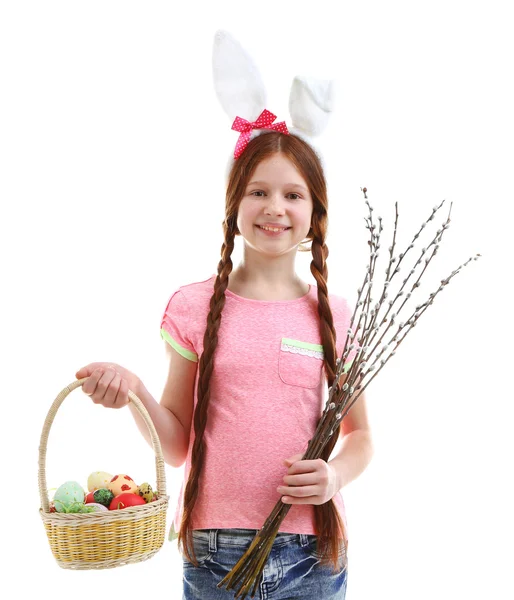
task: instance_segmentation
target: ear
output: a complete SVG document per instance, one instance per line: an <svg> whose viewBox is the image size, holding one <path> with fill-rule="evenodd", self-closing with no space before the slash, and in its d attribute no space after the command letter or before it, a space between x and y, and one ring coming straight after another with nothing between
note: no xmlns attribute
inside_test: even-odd
<svg viewBox="0 0 514 600"><path fill-rule="evenodd" d="M266 107L266 91L259 72L253 61L237 40L226 31L219 30L215 33L213 52L213 75L216 94L224 110L232 121L238 116L249 121L255 121Z"/></svg>
<svg viewBox="0 0 514 600"><path fill-rule="evenodd" d="M321 80L310 77L298 76L293 79L290 93L289 106L289 110L292 121L293 127L310 137L314 137L320 135L325 128L334 106L335 86L335 81L331 80Z"/></svg>

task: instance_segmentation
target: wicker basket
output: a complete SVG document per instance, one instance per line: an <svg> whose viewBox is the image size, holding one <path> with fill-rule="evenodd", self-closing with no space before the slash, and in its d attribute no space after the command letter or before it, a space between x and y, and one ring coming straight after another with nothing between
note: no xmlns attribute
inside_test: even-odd
<svg viewBox="0 0 514 600"><path fill-rule="evenodd" d="M118 510L87 513L66 513L50 512L45 469L46 454L48 435L56 413L62 403L69 393L84 383L88 378L82 378L65 387L56 398L49 411L44 424L39 447L39 488L41 503L40 514L45 527L52 552L60 567L68 569L101 569L117 567L146 560L152 557L164 544L166 524L166 515L169 497L166 495L164 463L160 442L151 418L141 401L132 391L128 392L129 400L134 403L149 428L156 461L157 481L156 500L147 504Z"/></svg>

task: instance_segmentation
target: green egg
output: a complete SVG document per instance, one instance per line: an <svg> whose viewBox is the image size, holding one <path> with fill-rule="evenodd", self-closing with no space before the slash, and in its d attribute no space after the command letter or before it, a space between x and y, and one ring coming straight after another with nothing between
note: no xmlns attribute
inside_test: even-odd
<svg viewBox="0 0 514 600"><path fill-rule="evenodd" d="M67 509L72 505L76 503L84 503L86 494L84 490L77 481L67 481L58 488L54 496L53 501L57 512L68 512Z"/></svg>
<svg viewBox="0 0 514 600"><path fill-rule="evenodd" d="M101 488L93 492L94 501L105 506L109 508L111 502L114 497L113 491L105 488Z"/></svg>

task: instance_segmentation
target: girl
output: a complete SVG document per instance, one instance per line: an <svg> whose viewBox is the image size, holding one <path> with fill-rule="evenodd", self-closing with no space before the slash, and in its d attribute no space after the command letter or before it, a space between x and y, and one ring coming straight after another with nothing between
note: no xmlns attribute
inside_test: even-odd
<svg viewBox="0 0 514 600"><path fill-rule="evenodd" d="M325 181L319 160L308 144L296 136L268 131L252 139L229 173L224 226L225 239L216 277L180 287L171 297L160 324L170 366L161 402L157 403L136 376L118 365L93 363L75 373L77 378L88 377L82 388L97 403L116 408L127 404L129 387L141 399L150 414L160 438L166 463L178 468L186 461L185 481L174 522L182 545L192 529L192 544L184 548L184 599L231 598L235 592L215 587L243 555L280 496L294 506L283 521L264 571L261 588L262 598L345 598L347 571L343 524L332 498L345 510L338 491L364 469L372 455L364 392L342 423L343 434L352 440L330 461L337 434L317 461L300 461L301 440L306 448L321 415L324 388L323 366L330 386L334 378L337 355L341 355L351 314L346 300L328 294L326 257L327 201ZM311 286L298 278L293 267L300 242L312 240L311 271L318 285ZM240 265L232 271L231 255L236 234L244 238L244 256ZM320 553L317 537L329 542L328 560L344 566L334 574ZM151 445L148 429L134 406L130 406L142 433Z"/></svg>
<svg viewBox="0 0 514 600"><path fill-rule="evenodd" d="M160 402L156 401L135 374L114 363L92 363L76 372L77 379L87 377L82 389L96 402L115 409L127 405L130 388L146 406L160 438L165 461L176 468L186 463L184 479L173 523L183 560L183 599L188 600L234 598L235 591L216 587L248 548L278 499L294 505L282 522L264 569L258 597L280 600L295 598L345 599L347 581L347 546L344 504L339 491L363 471L371 459L372 447L364 393L341 423L344 439L338 454L330 458L339 434L335 433L320 459L300 461L321 417L324 391L334 382L337 357L342 354L352 313L345 299L328 293L326 232L328 204L325 177L318 155L302 136L291 134L284 128L274 131L265 128L237 149L237 157L229 171L223 227L224 239L216 276L180 287L171 295L161 320L161 333L169 360L168 376ZM305 241L311 241L311 271L318 285L304 283L295 273L295 255ZM233 270L231 256L237 234L245 240L242 262ZM140 431L151 446L149 430L134 406L129 405ZM353 349L346 360L350 364L357 351Z"/></svg>

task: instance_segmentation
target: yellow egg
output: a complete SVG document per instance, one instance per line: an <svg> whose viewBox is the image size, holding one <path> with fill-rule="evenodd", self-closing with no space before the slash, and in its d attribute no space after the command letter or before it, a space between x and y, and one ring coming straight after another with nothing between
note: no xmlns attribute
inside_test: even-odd
<svg viewBox="0 0 514 600"><path fill-rule="evenodd" d="M88 491L91 492L101 488L108 488L108 486L113 477L112 475L106 472L101 471L97 471L90 474L88 478L87 483Z"/></svg>
<svg viewBox="0 0 514 600"><path fill-rule="evenodd" d="M107 486L113 493L116 496L122 493L127 492L136 493L138 488L137 484L132 480L132 478L125 474L118 474L113 477Z"/></svg>

